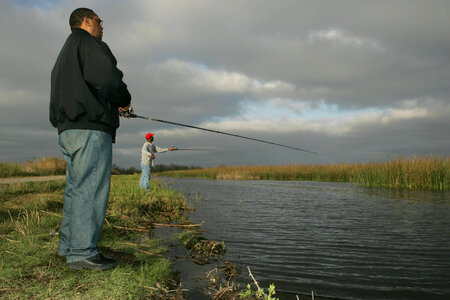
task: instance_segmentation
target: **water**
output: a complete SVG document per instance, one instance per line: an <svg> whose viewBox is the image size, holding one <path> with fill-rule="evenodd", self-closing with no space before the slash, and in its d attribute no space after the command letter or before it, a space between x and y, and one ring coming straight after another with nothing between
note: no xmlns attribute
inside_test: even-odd
<svg viewBox="0 0 450 300"><path fill-rule="evenodd" d="M345 183L300 182L288 181L214 181L198 179L165 179L165 183L192 196L201 195L204 200L189 218L196 223L204 222L202 228L206 231L205 236L211 240L226 241L228 259L245 270L239 280L246 284L252 281L245 272L248 265L260 284L266 287L273 282L282 299L295 299L295 294L312 294L341 299L450 299L450 192L402 191L364 188Z"/></svg>

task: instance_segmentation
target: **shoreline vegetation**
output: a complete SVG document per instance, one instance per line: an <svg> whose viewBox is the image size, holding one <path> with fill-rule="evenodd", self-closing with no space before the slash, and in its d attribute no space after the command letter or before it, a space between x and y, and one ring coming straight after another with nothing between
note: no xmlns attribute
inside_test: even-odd
<svg viewBox="0 0 450 300"><path fill-rule="evenodd" d="M225 251L225 243L206 240L198 230L193 236L192 229L201 226L189 222L185 217L186 213L194 209L198 203L188 204L185 195L167 187L156 179L151 181L150 194L139 188L139 175L119 175L112 178L109 203L99 245L100 252L117 260L118 264L116 268L104 271L82 270L71 270L66 267L65 258L57 255L59 236L59 227L62 219L63 199L65 179L35 182L0 183L0 298L11 299L31 298L36 299L159 299L176 300L185 299L186 291L183 287L173 261L165 257L169 250L162 240L153 237L151 233L155 227L165 227L169 226L182 227L186 232L180 239L194 258L202 264L209 263L209 256L219 255ZM228 280L226 286L219 285L219 281L213 281L218 286L210 287L212 299L231 299L239 297L240 289ZM256 293L252 286L243 299L257 299L252 293ZM258 289L258 293L264 296L265 290Z"/></svg>
<svg viewBox="0 0 450 300"><path fill-rule="evenodd" d="M19 177L43 176L60 175L65 175L66 169L66 163L63 158L51 157L39 157L22 163L14 162L0 161L0 178ZM197 166L184 166L172 164L168 165L161 165L157 164L152 170L152 172L159 172L175 170L184 170L201 169ZM140 172L140 169L133 167L126 169L114 164L112 166L112 175L132 175Z"/></svg>
<svg viewBox="0 0 450 300"><path fill-rule="evenodd" d="M183 291L171 261L163 255L169 250L163 246L160 240L151 238L149 234L154 227L176 220L181 224L189 223L183 216L190 209L185 200L185 196L173 190L167 189L154 180L149 195L138 187L139 177L134 175L113 176L109 204L99 245L100 251L107 256L115 258L118 262L118 267L105 271L82 270L78 271L67 269L65 258L57 256L57 246L59 239L59 226L62 219L63 197L65 180L0 184L0 298L15 299L31 298L46 299L66 298L73 299L139 299L143 298L156 299L183 299Z"/></svg>
<svg viewBox="0 0 450 300"><path fill-rule="evenodd" d="M365 187L403 189L417 189L442 191L450 189L450 156L435 156L424 156L401 157L386 161L376 162L343 163L335 164L295 165L297 164L274 166L225 166L206 168L172 165L166 166L157 164L154 175L179 178L192 177L219 180L283 180L306 181L337 182L351 182ZM38 158L22 163L0 161L0 178L27 176L64 175L66 163L63 159L54 157ZM112 173L116 175L125 174L135 174L141 171L135 168L124 169L114 165Z"/></svg>
<svg viewBox="0 0 450 300"><path fill-rule="evenodd" d="M44 157L40 158L36 158L32 160L29 160L23 163L14 162L0 161L0 178L17 177L41 176L60 175L65 175L66 171L66 163L63 159L55 157Z"/></svg>
<svg viewBox="0 0 450 300"><path fill-rule="evenodd" d="M412 157L398 158L383 162L351 163L306 165L262 166L224 166L191 170L180 170L158 173L159 176L176 177L174 178L193 177L217 180L283 180L306 181L337 182L351 182L366 187L403 189L450 190L450 158L441 156L429 156L417 157Z"/></svg>

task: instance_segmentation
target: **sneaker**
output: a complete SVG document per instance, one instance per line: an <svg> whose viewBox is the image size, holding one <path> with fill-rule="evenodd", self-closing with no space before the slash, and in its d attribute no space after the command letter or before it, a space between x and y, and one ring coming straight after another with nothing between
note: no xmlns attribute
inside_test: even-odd
<svg viewBox="0 0 450 300"><path fill-rule="evenodd" d="M117 262L113 259L104 257L103 255L99 253L95 256L81 261L71 262L72 263L67 263L67 267L70 269L80 270L83 269L92 269L105 270L113 268L117 265Z"/></svg>

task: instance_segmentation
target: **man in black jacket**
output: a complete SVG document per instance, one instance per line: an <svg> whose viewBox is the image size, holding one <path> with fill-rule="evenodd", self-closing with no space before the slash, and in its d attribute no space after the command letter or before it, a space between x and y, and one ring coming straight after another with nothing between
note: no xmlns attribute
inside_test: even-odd
<svg viewBox="0 0 450 300"><path fill-rule="evenodd" d="M66 257L68 269L108 269L116 266L116 262L112 259L104 257L98 250L98 243L106 212L110 187L112 159L112 144L115 140L116 130L119 126L119 110L127 110L130 105L131 97L126 85L122 80L124 74L116 67L117 62L109 48L102 40L103 32L102 21L94 11L86 8L80 8L73 11L69 21L72 32L66 41L58 57L51 74L50 123L58 129L60 147L67 164L64 198L63 219L61 227L61 238L59 242L58 254Z"/></svg>

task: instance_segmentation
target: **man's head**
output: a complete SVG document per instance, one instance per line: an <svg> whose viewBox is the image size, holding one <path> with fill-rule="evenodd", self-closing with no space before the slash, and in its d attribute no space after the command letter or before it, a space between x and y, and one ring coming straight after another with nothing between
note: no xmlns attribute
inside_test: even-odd
<svg viewBox="0 0 450 300"><path fill-rule="evenodd" d="M93 10L86 8L78 8L73 11L70 17L69 22L71 28L80 28L86 30L92 36L96 37L100 39L102 38L103 34L102 20L98 16Z"/></svg>
<svg viewBox="0 0 450 300"><path fill-rule="evenodd" d="M154 134L152 133L147 133L145 136L146 139L148 139L146 140L150 142L154 140L153 139Z"/></svg>

